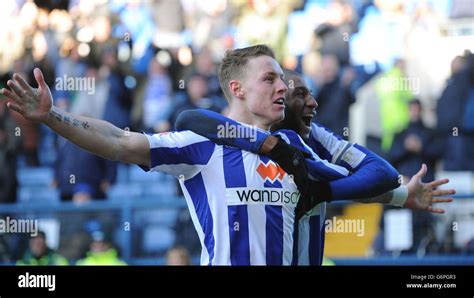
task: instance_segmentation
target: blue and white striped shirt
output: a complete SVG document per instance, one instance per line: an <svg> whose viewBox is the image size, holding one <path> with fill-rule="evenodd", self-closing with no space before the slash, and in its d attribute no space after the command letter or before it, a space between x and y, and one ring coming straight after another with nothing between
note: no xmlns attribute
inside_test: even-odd
<svg viewBox="0 0 474 298"><path fill-rule="evenodd" d="M189 131L180 131L147 136L151 149L151 170L169 173L180 179L181 186L202 245L201 265L292 265L293 251L294 211L300 195L295 184L279 166L266 157L236 148L218 145L201 136Z"/></svg>

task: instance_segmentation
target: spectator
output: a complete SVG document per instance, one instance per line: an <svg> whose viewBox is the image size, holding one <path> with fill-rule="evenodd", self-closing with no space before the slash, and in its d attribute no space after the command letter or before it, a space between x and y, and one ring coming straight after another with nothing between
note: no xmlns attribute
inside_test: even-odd
<svg viewBox="0 0 474 298"><path fill-rule="evenodd" d="M220 98L224 102L226 102L223 96L222 90L220 86L218 77L215 63L214 63L211 51L207 48L203 48L196 56L196 71L207 79L208 84L209 96L212 97L216 97Z"/></svg>
<svg viewBox="0 0 474 298"><path fill-rule="evenodd" d="M159 131L163 121L166 121L168 116L171 103L172 84L167 72L167 70L157 59L153 59L150 63L148 71L148 80L145 91L143 106L143 110L144 116L143 120L145 128L150 129L151 127L155 131Z"/></svg>
<svg viewBox="0 0 474 298"><path fill-rule="evenodd" d="M169 250L166 254L166 265L177 266L187 266L192 265L192 263L190 255L187 249L183 247L179 246L178 246Z"/></svg>
<svg viewBox="0 0 474 298"><path fill-rule="evenodd" d="M425 177L426 181L430 181L434 180L434 175L435 163L438 156L438 151L434 142L434 131L425 126L421 118L422 109L421 102L417 99L413 99L409 105L409 111L410 121L408 127L401 132L395 135L393 144L389 152L389 160L402 175L410 177L416 174L423 163L427 164L428 171Z"/></svg>
<svg viewBox="0 0 474 298"><path fill-rule="evenodd" d="M123 129L128 127L130 131L131 121L132 92L125 84L125 75L119 66L118 62L116 49L109 48L104 51L103 58L104 63L108 68L110 72L108 77L109 89L105 106L104 114L102 118L107 121Z"/></svg>
<svg viewBox="0 0 474 298"><path fill-rule="evenodd" d="M376 92L380 102L381 124L383 130L381 147L383 151L387 152L390 148L392 144L394 135L407 127L409 120L408 101L414 97L409 87L405 82L411 82L406 78L405 62L401 59L396 62L394 67L383 75L376 83Z"/></svg>
<svg viewBox="0 0 474 298"><path fill-rule="evenodd" d="M39 231L37 235L33 237L29 240L29 249L25 253L22 259L17 261L17 265L70 265L67 259L57 253L52 249L47 246L46 239L46 235L43 231Z"/></svg>
<svg viewBox="0 0 474 298"><path fill-rule="evenodd" d="M16 177L16 152L20 149L21 143L20 137L15 135L17 131L16 126L8 110L5 105L0 105L0 203L12 203L16 201L17 178Z"/></svg>
<svg viewBox="0 0 474 298"><path fill-rule="evenodd" d="M237 21L237 30L236 47L243 47L261 43L266 43L275 50L277 61L283 61L289 54L286 34L288 17L292 3L290 1L268 0L251 1L243 8L241 17Z"/></svg>
<svg viewBox="0 0 474 298"><path fill-rule="evenodd" d="M114 183L116 178L116 163L91 154L81 149L75 145L61 138L60 141L61 144L58 151L58 158L55 167L55 180L54 184L59 188L61 200L66 201L73 200L75 193L77 198L84 198L84 196L77 193L88 193L93 199L105 199L107 191L110 185Z"/></svg>
<svg viewBox="0 0 474 298"><path fill-rule="evenodd" d="M389 160L406 180L416 174L424 162L428 167L428 171L424 178L425 182L434 180L434 172L436 161L441 150L436 144L434 131L425 126L421 118L422 110L422 106L420 101L416 99L410 102L409 107L410 122L407 128L401 132L395 135L393 144L389 152ZM412 248L407 252L415 253L419 250L424 252L433 249L434 239L434 232L433 230L434 218L432 214L427 212L412 210L412 219L413 243Z"/></svg>
<svg viewBox="0 0 474 298"><path fill-rule="evenodd" d="M339 64L337 58L333 55L323 55L321 59L321 76L322 76L320 89L316 98L318 105L317 115L314 117L314 121L320 123L333 131L337 134L348 138L349 112L349 107L356 100L351 92L349 87L351 79L349 70L342 78L339 74Z"/></svg>
<svg viewBox="0 0 474 298"><path fill-rule="evenodd" d="M443 92L437 104L437 131L439 135L439 140L442 144L443 152L443 166L445 170L451 171L474 170L474 154L473 150L474 138L473 133L469 131L470 125L474 126L472 116L468 116L471 110L469 104L471 97L474 102L474 54L467 51L463 57L458 57L454 58L451 65L452 73Z"/></svg>
<svg viewBox="0 0 474 298"><path fill-rule="evenodd" d="M105 105L108 98L109 90L109 85L103 74L98 67L98 65L89 64L85 72L85 79L93 82L94 90L90 90L77 92L73 103L71 106L70 111L81 115L85 115L91 117L100 118L104 115Z"/></svg>
<svg viewBox="0 0 474 298"><path fill-rule="evenodd" d="M186 101L182 103L177 105L173 110L168 120L170 127L173 127L177 117L181 112L185 110L196 109L207 109L219 112L221 111L221 108L215 104L213 100L208 97L208 84L206 78L200 74L194 73L188 78L186 86Z"/></svg>
<svg viewBox="0 0 474 298"><path fill-rule="evenodd" d="M94 231L92 234L93 241L90 245L90 249L87 253L86 257L77 261L75 265L128 265L124 261L119 258L117 250L113 246L113 245L110 241L106 239L104 233L101 231Z"/></svg>
<svg viewBox="0 0 474 298"><path fill-rule="evenodd" d="M335 55L340 66L343 67L348 66L350 61L349 54L349 45L348 41L350 36L354 30L352 23L354 13L350 4L343 0L334 0L328 5L327 12L327 21L316 28L315 33L320 42L320 46L319 50L322 55Z"/></svg>
<svg viewBox="0 0 474 298"><path fill-rule="evenodd" d="M18 125L20 129L22 140L22 147L21 151L23 156L24 156L26 165L34 167L39 165L38 154L38 145L40 136L39 133L39 124L25 121L23 117L17 113L12 113L11 115L14 120ZM17 72L25 74L31 72L26 70L26 66L24 65L24 61L19 59L15 61L13 71L11 72L11 76L15 72Z"/></svg>

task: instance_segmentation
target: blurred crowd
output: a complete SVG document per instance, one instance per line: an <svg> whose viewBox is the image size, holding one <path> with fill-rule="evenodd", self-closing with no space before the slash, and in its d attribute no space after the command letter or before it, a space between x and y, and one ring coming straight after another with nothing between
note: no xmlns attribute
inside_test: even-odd
<svg viewBox="0 0 474 298"><path fill-rule="evenodd" d="M359 102L368 102L366 113L368 124L365 128L367 147L385 157L406 177L411 177L424 162L430 169L425 181L433 180L435 169L454 171L474 171L474 57L472 53L474 32L474 8L471 0L424 0L416 1L390 0L144 0L116 1L94 0L1 0L0 7L0 87L4 87L14 72L20 73L35 85L32 68L40 67L53 94L54 104L73 113L106 120L123 129L133 131L160 132L172 130L177 116L183 110L197 108L209 109L226 114L227 103L220 88L216 72L218 63L227 49L265 43L273 47L282 66L303 73L318 103L318 113L314 120L350 140L351 124L350 107ZM2 103L0 110L0 202L15 202L17 197L16 168L21 167L53 167L56 173L51 186L59 189L61 200L79 202L106 198L109 188L116 182L117 164L89 154L54 134L42 125L26 122L19 115L9 112Z"/></svg>

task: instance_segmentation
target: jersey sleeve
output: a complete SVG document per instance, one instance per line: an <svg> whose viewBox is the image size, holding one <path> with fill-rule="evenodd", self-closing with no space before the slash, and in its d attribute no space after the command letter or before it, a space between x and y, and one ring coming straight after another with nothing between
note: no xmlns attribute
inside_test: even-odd
<svg viewBox="0 0 474 298"><path fill-rule="evenodd" d="M378 155L359 145L348 142L322 126L313 123L309 143L312 149L321 157L329 160L333 163L343 167L350 171L351 175L347 178L331 182L331 188L333 191L333 199L338 200L348 199L353 200L376 196L396 188L400 185L398 172L386 161Z"/></svg>
<svg viewBox="0 0 474 298"><path fill-rule="evenodd" d="M297 133L292 130L279 130L274 134L278 135L289 144L311 155L311 157L306 159L309 174L313 180L324 181L331 181L342 178L346 177L351 173L343 167L333 164L328 161L323 159L316 154L302 139Z"/></svg>
<svg viewBox="0 0 474 298"><path fill-rule="evenodd" d="M190 131L183 131L181 132L168 132L150 135L146 134L150 147L150 159L151 168L141 167L147 171L158 171L170 174L178 178L182 176L186 179L191 178L202 170L208 163L212 156L216 145L209 140Z"/></svg>
<svg viewBox="0 0 474 298"><path fill-rule="evenodd" d="M181 112L176 121L175 126L178 131L185 130L189 130L210 140L218 144L235 147L258 154L262 145L269 134L249 125L244 125L238 122L213 111L201 109L196 109L194 110L188 110Z"/></svg>

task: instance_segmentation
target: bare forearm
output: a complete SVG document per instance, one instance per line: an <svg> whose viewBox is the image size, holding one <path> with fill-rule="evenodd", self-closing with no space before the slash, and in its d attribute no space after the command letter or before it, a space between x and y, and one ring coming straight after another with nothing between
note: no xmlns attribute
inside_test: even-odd
<svg viewBox="0 0 474 298"><path fill-rule="evenodd" d="M105 158L113 160L119 160L120 150L119 140L126 132L105 121L81 116L72 115L53 106L49 113L49 117L45 124L57 133L82 148L94 154L99 155Z"/></svg>
<svg viewBox="0 0 474 298"><path fill-rule="evenodd" d="M364 199L352 200L359 203L380 203L387 204L393 206L401 207L405 206L407 199L408 199L409 191L407 187L402 185L397 188L389 191L380 195L369 198Z"/></svg>

